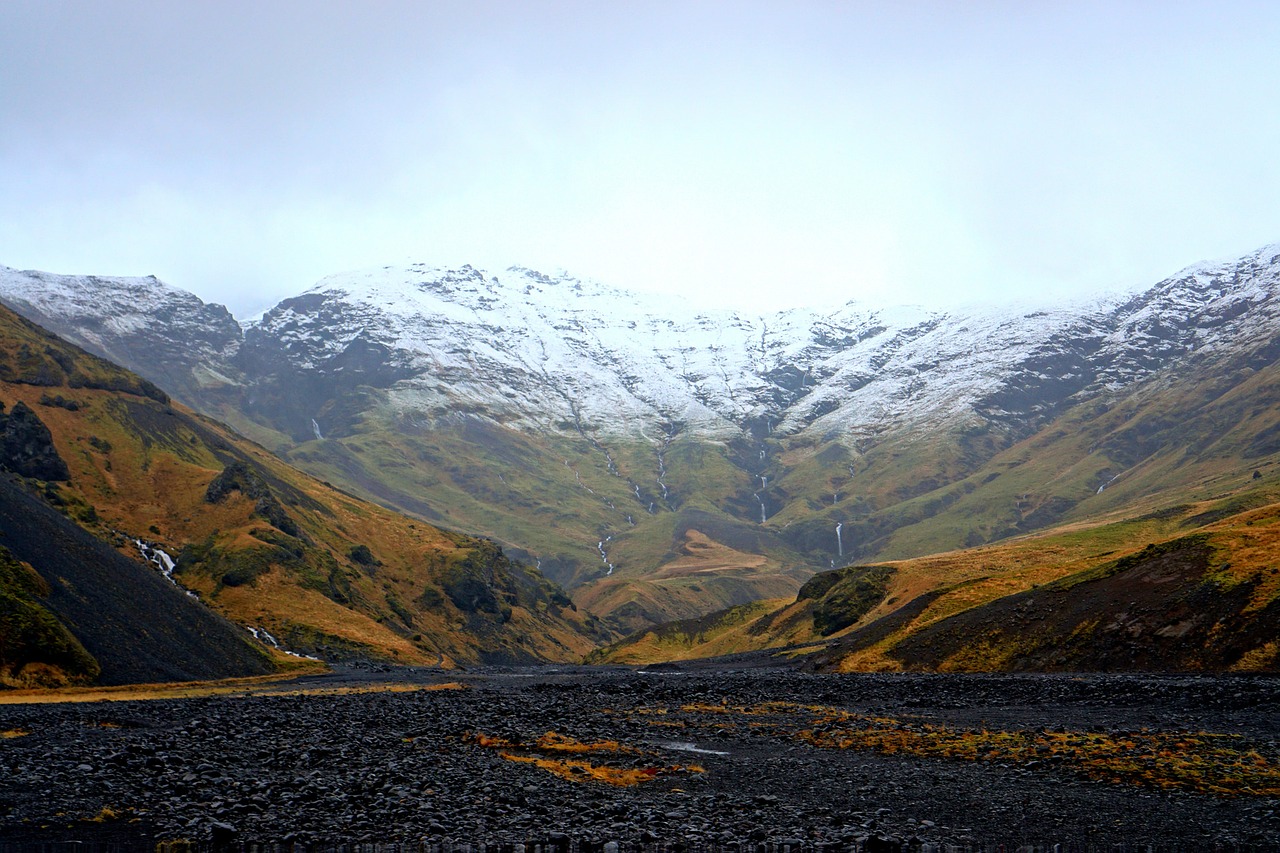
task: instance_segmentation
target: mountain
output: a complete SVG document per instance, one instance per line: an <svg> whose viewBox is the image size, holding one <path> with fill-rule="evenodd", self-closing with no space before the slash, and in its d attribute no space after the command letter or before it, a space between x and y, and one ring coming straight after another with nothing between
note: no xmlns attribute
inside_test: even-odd
<svg viewBox="0 0 1280 853"><path fill-rule="evenodd" d="M222 305L207 305L194 295L170 286L153 277L141 278L54 275L31 271L20 273L0 266L0 300L30 320L86 350L149 379L181 400L195 396L200 388L226 381L223 377L208 372L213 365L225 365L244 337L240 325Z"/></svg>
<svg viewBox="0 0 1280 853"><path fill-rule="evenodd" d="M1050 308L980 307L950 311L849 305L754 315L739 311L695 311L573 278L516 268L497 274L415 266L333 276L234 330L224 311L152 280L75 278L0 270L0 298L82 345L126 352L143 375L319 477L431 522L488 535L568 588L577 603L627 631L763 599L791 598L817 570L971 547L1142 506L1152 511L1183 502L1204 480L1268 471L1280 446L1267 371L1278 356L1280 245L1228 262L1196 265L1138 294ZM107 335L93 303L124 311ZM152 311L175 324L141 322Z"/></svg>
<svg viewBox="0 0 1280 853"><path fill-rule="evenodd" d="M999 544L926 557L849 567L817 574L804 585L793 600L763 601L641 631L595 652L588 659L595 663L645 664L719 657L738 665L779 654L820 671L1280 671L1280 571L1273 562L1280 536L1280 489L1273 475L1268 483L1250 480L1213 499L1095 525L1075 525Z"/></svg>
<svg viewBox="0 0 1280 853"><path fill-rule="evenodd" d="M424 664L577 660L604 635L591 617L577 611L563 591L489 541L445 531L383 509L303 474L227 428L174 402L156 385L61 340L6 308L0 308L0 673L0 684L34 684L190 679L265 673L309 653L331 659L355 656Z"/></svg>

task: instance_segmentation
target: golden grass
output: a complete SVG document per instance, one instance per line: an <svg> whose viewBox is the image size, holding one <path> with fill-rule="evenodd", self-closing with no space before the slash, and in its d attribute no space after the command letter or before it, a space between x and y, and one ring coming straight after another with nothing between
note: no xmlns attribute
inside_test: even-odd
<svg viewBox="0 0 1280 853"><path fill-rule="evenodd" d="M822 749L858 749L893 755L1019 765L1026 769L1064 771L1103 782L1199 792L1223 796L1280 796L1280 754L1274 744L1256 744L1239 735L1188 731L1149 731L1102 733L1061 730L1012 730L962 729L905 718L859 714L833 707L768 701L747 707L698 703L672 708L639 708L627 713L637 716L680 714L686 727L722 728L724 716L751 718L750 728L779 739L797 740Z"/></svg>
<svg viewBox="0 0 1280 853"><path fill-rule="evenodd" d="M704 773L705 769L697 765L675 765L666 767L620 768L578 760L554 759L500 752L500 756L506 760L521 763L530 763L559 777L575 782L588 781L599 782L617 787L630 787L654 780L661 774L682 772L691 773Z"/></svg>
<svg viewBox="0 0 1280 853"><path fill-rule="evenodd" d="M1183 532L1177 526L1182 519L1213 508L1217 502L1208 501L1188 506L1182 513L1164 520L1149 519L1122 521L1105 524L1076 524L1020 538L1002 544L889 563L896 568L885 601L846 631L853 631L891 612L923 593L945 585L955 585L910 622L876 644L846 656L837 667L843 672L901 670L902 664L887 654L899 641L922 628L956 614L1140 551L1148 543L1161 542ZM1206 528L1217 557L1211 575L1230 584L1248 581L1255 584L1250 609L1259 610L1280 596L1280 566L1275 556L1280 550L1280 506L1275 504L1228 518ZM976 648L968 651L970 667L980 661L983 668L999 668L1001 660L990 657L990 650ZM1269 661L1265 653L1251 656L1255 669Z"/></svg>
<svg viewBox="0 0 1280 853"><path fill-rule="evenodd" d="M534 748L546 752L574 754L600 752L618 754L639 754L640 750L623 745L616 741L581 742L573 738L550 731L548 731L535 742Z"/></svg>
<svg viewBox="0 0 1280 853"><path fill-rule="evenodd" d="M305 671L235 679L103 687L11 690L0 692L0 705L79 703L113 701L139 701L171 699L203 698L217 696L247 697L252 696L314 696L451 691L468 689L466 685L457 681L433 684L409 684L396 682L374 683L356 686L314 686L289 689L287 684L302 675L328 671L322 664L316 663ZM22 734L4 735L16 737L29 732L13 730Z"/></svg>
<svg viewBox="0 0 1280 853"><path fill-rule="evenodd" d="M300 587L279 567L273 567L271 571L257 578L253 585L224 588L216 600L221 609L252 621L268 615L311 628L358 645L382 651L399 663L430 665L438 663L437 655L427 653L369 616L343 606L314 590Z"/></svg>
<svg viewBox="0 0 1280 853"><path fill-rule="evenodd" d="M656 765L644 767L615 766L599 761L590 761L577 756L592 754L603 756L635 756L656 754L613 741L583 742L555 732L547 732L532 744L523 745L506 739L477 732L466 735L463 741L485 748L496 749L502 759L513 762L530 764L561 778L576 782L596 782L617 787L630 787L652 781L662 775L685 773L704 773L705 769L698 765Z"/></svg>
<svg viewBox="0 0 1280 853"><path fill-rule="evenodd" d="M653 577L677 577L726 571L739 572L744 569L759 569L769 562L767 556L742 552L711 539L699 531L691 529L687 531L679 550L680 556L660 566Z"/></svg>
<svg viewBox="0 0 1280 853"><path fill-rule="evenodd" d="M1102 781L1228 795L1280 796L1280 762L1264 756L1239 736L1198 732L1135 732L1118 735L1063 731L1011 731L963 730L886 718L873 718L840 712L817 723L823 728L800 731L795 737L822 748L871 750L882 753L989 762L1052 765Z"/></svg>

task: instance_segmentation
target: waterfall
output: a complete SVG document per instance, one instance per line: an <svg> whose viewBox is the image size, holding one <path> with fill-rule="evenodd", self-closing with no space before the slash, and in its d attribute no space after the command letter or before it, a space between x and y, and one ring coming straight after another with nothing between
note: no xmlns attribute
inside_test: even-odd
<svg viewBox="0 0 1280 853"><path fill-rule="evenodd" d="M320 658L291 651L282 647L275 637L265 629L253 626L245 625L246 630L260 642L268 644L275 649L287 655L297 658L316 661L320 660Z"/></svg>
<svg viewBox="0 0 1280 853"><path fill-rule="evenodd" d="M597 548L602 558L602 562L607 568L606 576L612 575L615 566L608 560L608 553L605 547L611 540L613 536L609 535L600 540L597 544Z"/></svg>
<svg viewBox="0 0 1280 853"><path fill-rule="evenodd" d="M839 556L843 557L842 527L842 523L837 523L835 527L835 532L837 537L838 551Z"/></svg>
<svg viewBox="0 0 1280 853"><path fill-rule="evenodd" d="M170 555L161 549L136 538L134 541L144 559L156 566L162 575L171 583L177 586L179 582L172 576L177 565Z"/></svg>
<svg viewBox="0 0 1280 853"><path fill-rule="evenodd" d="M1119 478L1122 474L1117 474L1105 483L1099 486L1095 494L1102 494L1105 489Z"/></svg>
<svg viewBox="0 0 1280 853"><path fill-rule="evenodd" d="M248 631L257 639L262 642L266 643L277 649L281 649L278 641L265 629L259 628L252 626L245 626Z"/></svg>
<svg viewBox="0 0 1280 853"><path fill-rule="evenodd" d="M316 420L312 417L311 423L316 440L323 440L323 436L321 432L320 428Z"/></svg>
<svg viewBox="0 0 1280 853"><path fill-rule="evenodd" d="M614 476L621 476L611 455L605 447L598 440L591 438L591 444L602 453L606 461L607 467L610 473Z"/></svg>
<svg viewBox="0 0 1280 853"><path fill-rule="evenodd" d="M758 492L753 494L759 503L761 512L761 524L765 523L767 519L766 503Z"/></svg>
<svg viewBox="0 0 1280 853"><path fill-rule="evenodd" d="M669 495L668 488L665 482L665 478L667 471L665 465L665 449L670 440L669 436L661 448L657 449L658 472L657 481L662 493L662 498L665 502L669 500Z"/></svg>

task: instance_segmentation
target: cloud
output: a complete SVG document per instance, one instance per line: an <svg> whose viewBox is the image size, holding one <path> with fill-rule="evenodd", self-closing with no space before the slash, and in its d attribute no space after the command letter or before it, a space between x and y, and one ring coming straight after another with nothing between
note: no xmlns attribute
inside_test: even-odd
<svg viewBox="0 0 1280 853"><path fill-rule="evenodd" d="M1201 257L1236 254L1280 238L1278 98L1280 10L1263 5L1030 4L712 3L225 3L221 4L12 2L0 7L0 76L0 144L0 263L69 272L158 275L245 315L341 269L405 262L558 267L637 289L690 293L707 303L775 307L791 301L996 299L1026 291L1057 295L1149 282Z"/></svg>

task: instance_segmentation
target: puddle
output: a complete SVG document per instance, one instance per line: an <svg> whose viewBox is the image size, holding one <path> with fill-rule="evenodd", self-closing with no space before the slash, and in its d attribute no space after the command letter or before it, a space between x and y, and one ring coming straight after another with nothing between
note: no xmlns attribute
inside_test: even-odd
<svg viewBox="0 0 1280 853"><path fill-rule="evenodd" d="M670 750L702 754L724 756L728 756L730 752L700 748L696 744L688 742L662 742L657 745Z"/></svg>

